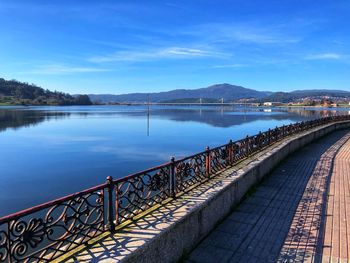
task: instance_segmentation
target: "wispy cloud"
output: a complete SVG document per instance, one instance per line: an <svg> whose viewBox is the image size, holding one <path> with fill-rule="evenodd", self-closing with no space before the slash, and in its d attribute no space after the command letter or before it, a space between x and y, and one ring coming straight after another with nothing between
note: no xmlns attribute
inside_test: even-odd
<svg viewBox="0 0 350 263"><path fill-rule="evenodd" d="M66 74L83 73L102 72L111 71L108 69L92 67L88 67L72 66L57 64L52 64L48 65L42 65L37 67L32 70L23 73L34 74L46 74L50 75L61 74Z"/></svg>
<svg viewBox="0 0 350 263"><path fill-rule="evenodd" d="M108 62L115 62L128 61L132 62L153 60L162 59L187 59L203 57L219 57L227 55L225 53L218 52L196 48L178 47L170 47L166 48L151 50L141 51L137 50L129 51L120 51L110 54L88 58L89 62L99 63Z"/></svg>
<svg viewBox="0 0 350 263"><path fill-rule="evenodd" d="M177 47L173 48L169 48L162 51L161 54L165 56L211 56L215 54L212 52L198 49L184 48L180 48Z"/></svg>
<svg viewBox="0 0 350 263"><path fill-rule="evenodd" d="M208 42L212 41L216 43L241 43L264 44L291 44L301 42L301 37L290 34L286 34L285 29L281 25L277 26L268 26L260 25L256 23L236 24L210 23L212 24L205 24L194 26L183 31L183 34L203 39L207 39Z"/></svg>
<svg viewBox="0 0 350 263"><path fill-rule="evenodd" d="M281 34L274 33L261 31L255 31L251 29L243 29L241 30L235 30L231 32L228 32L228 37L229 37L238 41L242 42L246 42L258 44L288 44L297 43L301 40L298 38L287 36L285 36Z"/></svg>
<svg viewBox="0 0 350 263"><path fill-rule="evenodd" d="M222 65L215 65L211 67L214 68L219 68L217 69L224 68L241 68L249 66L245 64L224 64Z"/></svg>
<svg viewBox="0 0 350 263"><path fill-rule="evenodd" d="M310 60L337 60L345 58L346 57L342 55L337 53L322 53L318 54L315 54L306 56L305 59Z"/></svg>

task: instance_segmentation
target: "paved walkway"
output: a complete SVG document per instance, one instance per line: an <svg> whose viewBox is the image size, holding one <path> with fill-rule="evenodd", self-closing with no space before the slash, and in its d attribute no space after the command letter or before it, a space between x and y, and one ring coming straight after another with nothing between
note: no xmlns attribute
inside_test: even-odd
<svg viewBox="0 0 350 263"><path fill-rule="evenodd" d="M199 245L187 258L185 262L350 262L350 131L338 131L316 142L309 145L287 159L268 177L264 180L246 200L205 239Z"/></svg>

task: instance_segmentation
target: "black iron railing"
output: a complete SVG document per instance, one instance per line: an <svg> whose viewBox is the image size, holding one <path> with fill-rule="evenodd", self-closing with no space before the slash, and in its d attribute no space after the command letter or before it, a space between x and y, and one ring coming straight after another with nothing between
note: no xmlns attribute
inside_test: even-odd
<svg viewBox="0 0 350 263"><path fill-rule="evenodd" d="M106 231L114 232L117 226L127 221L170 198L175 198L179 194L198 184L208 180L220 172L279 140L302 131L333 122L350 120L350 116L341 115L302 122L276 128L233 142L211 149L208 148L203 152L178 160L172 158L170 162L117 180L108 177L106 183L11 215L0 218L0 262L47 262L57 258L63 254L83 244Z"/></svg>

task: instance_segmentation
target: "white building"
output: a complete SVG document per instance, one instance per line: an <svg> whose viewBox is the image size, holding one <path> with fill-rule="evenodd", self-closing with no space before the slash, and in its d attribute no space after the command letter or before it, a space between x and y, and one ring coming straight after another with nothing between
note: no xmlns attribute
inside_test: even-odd
<svg viewBox="0 0 350 263"><path fill-rule="evenodd" d="M264 101L263 106L270 106L268 107L273 106L279 106L283 104L279 102L265 102Z"/></svg>

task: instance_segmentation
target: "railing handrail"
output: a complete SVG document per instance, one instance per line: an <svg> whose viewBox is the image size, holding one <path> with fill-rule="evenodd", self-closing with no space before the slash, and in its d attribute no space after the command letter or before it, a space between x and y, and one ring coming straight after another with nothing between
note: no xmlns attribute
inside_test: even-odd
<svg viewBox="0 0 350 263"><path fill-rule="evenodd" d="M112 181L116 184L120 182L122 182L130 178L137 176L154 171L155 170L165 167L170 165L170 162L167 162L147 169L134 173L128 175L120 178L115 179Z"/></svg>
<svg viewBox="0 0 350 263"><path fill-rule="evenodd" d="M38 211L55 205L61 202L64 202L73 198L76 197L92 192L96 191L101 190L107 187L107 183L104 183L78 192L61 197L41 204L25 209L19 211L0 218L0 225L7 222L29 214L34 213Z"/></svg>
<svg viewBox="0 0 350 263"><path fill-rule="evenodd" d="M203 151L202 151L198 153L193 154L188 156L183 157L179 159L177 159L176 158L175 163L178 163L189 159L202 154L206 153L206 150L205 150Z"/></svg>

